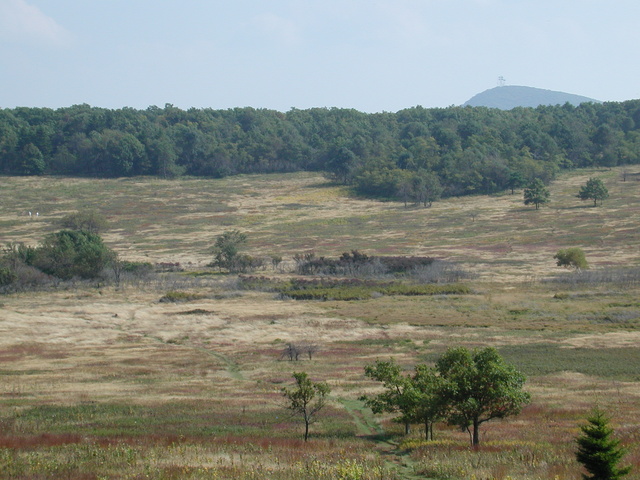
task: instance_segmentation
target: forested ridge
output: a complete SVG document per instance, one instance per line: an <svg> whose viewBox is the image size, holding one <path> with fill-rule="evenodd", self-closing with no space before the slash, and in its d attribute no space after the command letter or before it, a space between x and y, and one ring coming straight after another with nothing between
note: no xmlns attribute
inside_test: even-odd
<svg viewBox="0 0 640 480"><path fill-rule="evenodd" d="M235 174L304 171L327 171L335 181L354 186L361 194L428 203L441 193L446 196L476 193L489 193L522 186L536 177L549 182L560 169L640 163L640 99L627 102L517 108L507 111L478 107L425 108L418 106L391 113L366 114L352 109L327 108L295 109L285 112L247 107L223 110L195 109L183 110L168 104L163 108L153 106L143 110L125 108L116 110L80 105L57 109L39 108L0 109L0 173L7 175L66 175L102 178L142 175L155 175L166 178L184 175L222 177Z"/></svg>

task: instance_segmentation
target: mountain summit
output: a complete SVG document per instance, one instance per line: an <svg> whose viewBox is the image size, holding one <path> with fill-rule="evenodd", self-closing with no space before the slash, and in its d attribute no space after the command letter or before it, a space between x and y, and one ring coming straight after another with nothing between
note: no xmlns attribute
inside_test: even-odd
<svg viewBox="0 0 640 480"><path fill-rule="evenodd" d="M462 106L481 106L505 110L509 110L518 107L536 107L540 105L562 105L568 102L573 105L578 105L587 102L601 103L600 101L586 97L567 93L536 88L523 86L500 86L485 91L474 96Z"/></svg>

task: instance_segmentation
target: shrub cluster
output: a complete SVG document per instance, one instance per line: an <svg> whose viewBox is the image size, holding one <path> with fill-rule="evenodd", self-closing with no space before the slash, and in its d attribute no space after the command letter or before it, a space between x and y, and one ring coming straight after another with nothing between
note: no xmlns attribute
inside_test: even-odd
<svg viewBox="0 0 640 480"><path fill-rule="evenodd" d="M3 290L30 288L52 282L80 279L86 280L100 278L105 268L112 264L117 258L114 252L105 245L99 235L85 231L63 230L45 236L41 244L36 247L27 246L23 244L13 243L6 246L0 259L0 286Z"/></svg>
<svg viewBox="0 0 640 480"><path fill-rule="evenodd" d="M353 249L350 253L346 252L336 259L324 257L316 257L314 253L297 254L293 257L296 264L296 272L301 275L322 275L345 276L374 276L384 274L404 274L414 269L429 266L436 260L432 258L415 256L410 257L396 256L370 256Z"/></svg>

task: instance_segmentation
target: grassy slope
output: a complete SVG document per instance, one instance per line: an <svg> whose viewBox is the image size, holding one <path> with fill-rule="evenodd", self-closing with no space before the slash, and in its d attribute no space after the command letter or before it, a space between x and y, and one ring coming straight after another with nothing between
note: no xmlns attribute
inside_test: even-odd
<svg viewBox="0 0 640 480"><path fill-rule="evenodd" d="M481 275L472 282L476 296L413 298L384 297L360 302L282 302L263 292L229 295L228 286L214 278L195 287L205 298L186 304L157 303L169 286L144 285L139 288L78 290L12 295L0 298L0 443L17 449L0 451L0 462L19 478L37 474L80 479L78 472L92 471L118 479L119 471L168 478L182 467L181 478L206 478L215 469L220 478L307 478L340 478L340 469L358 469L349 462L355 459L371 473L399 462L378 434L365 436L356 398L376 386L363 379L364 364L393 355L406 366L434 359L450 345L495 346L529 375L534 402L518 419L488 424L482 432L487 445L482 462L465 454L466 436L440 426L438 446L403 457L398 475L407 478L411 469L424 475L467 478L472 474L529 478L580 478L571 455L571 440L578 422L596 401L613 413L618 430L631 448L632 463L640 464L636 422L640 381L637 373L640 314L637 289L607 285L570 288L530 281L557 272L552 257L559 247L581 246L594 267L639 264L640 200L636 181L621 182L615 170L566 174L551 186L553 204L538 211L522 205L521 195L451 199L424 209L346 197L344 189L324 184L322 178L309 174L181 180L131 179L96 181L80 179L0 178L0 222L3 242L25 240L34 243L55 227L55 220L75 209L94 207L106 214L112 226L104 239L127 259L180 262L199 270L211 259L208 250L216 234L234 227L249 233L251 253L290 255L309 250L332 256L356 248L371 254L424 254L461 261ZM305 447L297 440L301 425L281 408L280 390L295 369L330 382L335 400L322 421L312 427L313 443ZM603 176L611 195L603 207L593 208L574 197L589 176ZM293 364L279 359L284 342L312 340L322 347L313 359ZM400 429L383 417L382 427L395 434ZM37 219L24 215L29 210L41 213Z"/></svg>

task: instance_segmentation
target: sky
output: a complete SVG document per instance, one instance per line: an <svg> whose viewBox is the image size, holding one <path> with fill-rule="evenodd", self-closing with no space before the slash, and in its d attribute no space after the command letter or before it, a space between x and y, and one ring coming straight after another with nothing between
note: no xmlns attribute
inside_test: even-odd
<svg viewBox="0 0 640 480"><path fill-rule="evenodd" d="M496 87L501 76L507 85L523 85L581 95L603 101L621 101L640 98L640 2L636 0L192 0L0 0L0 108L29 107L59 108L84 103L97 107L145 109L151 105L222 109L247 106L283 111L321 107L353 108L365 112L392 112L418 105L429 108L460 105L479 92Z"/></svg>

